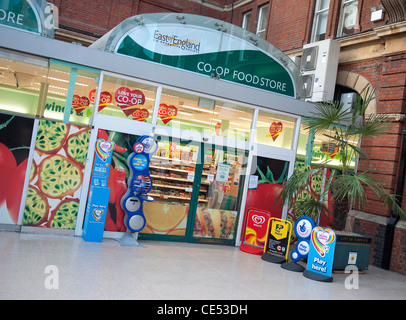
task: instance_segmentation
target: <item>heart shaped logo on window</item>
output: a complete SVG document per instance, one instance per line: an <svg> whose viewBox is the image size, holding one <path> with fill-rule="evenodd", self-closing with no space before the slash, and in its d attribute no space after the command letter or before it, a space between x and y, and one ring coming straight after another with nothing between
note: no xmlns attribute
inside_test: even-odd
<svg viewBox="0 0 406 320"><path fill-rule="evenodd" d="M177 109L175 106L171 105L169 105L169 106L163 103L159 106L158 114L164 124L166 124L176 117L177 113Z"/></svg>

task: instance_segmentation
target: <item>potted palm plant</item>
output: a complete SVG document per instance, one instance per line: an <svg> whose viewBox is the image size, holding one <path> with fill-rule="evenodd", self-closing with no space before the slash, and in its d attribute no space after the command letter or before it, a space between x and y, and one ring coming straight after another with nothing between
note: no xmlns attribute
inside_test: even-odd
<svg viewBox="0 0 406 320"><path fill-rule="evenodd" d="M328 138L330 142L335 148L339 161L339 167L331 167L331 158L310 166L305 170L296 170L286 183L277 200L282 202L289 201L289 207L294 206L296 211L303 215L313 217L317 222L321 215L332 215L331 228L338 231L344 230L347 216L352 205L361 208L367 197L367 188L371 189L396 214L405 216L394 195L386 192L381 181L377 177L376 173L372 171L356 172L350 165L353 159L363 158L367 159L367 155L358 144L354 144L354 140L359 142L361 137L371 136L373 137L385 134L387 130L388 119L386 115L380 114L366 114L366 110L374 95L373 90L367 90L363 100L359 95L351 109L345 108L344 104L337 101L331 101L319 103L315 106L315 111L311 117L304 119L305 130L313 131L317 134L321 134ZM309 191L309 182L316 176L324 181L324 187L319 194ZM323 200L329 196L333 198L333 206L329 208Z"/></svg>

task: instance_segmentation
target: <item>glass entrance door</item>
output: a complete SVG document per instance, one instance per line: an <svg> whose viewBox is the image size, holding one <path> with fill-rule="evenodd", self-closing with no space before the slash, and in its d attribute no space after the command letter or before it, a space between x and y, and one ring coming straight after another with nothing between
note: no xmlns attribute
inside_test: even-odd
<svg viewBox="0 0 406 320"><path fill-rule="evenodd" d="M240 207L248 154L245 150L234 148L228 148L211 144L205 144L158 136L158 148L150 163L150 174L154 185L148 194L154 198L154 202L144 203L144 213L146 220L146 227L139 233L140 239L163 240L193 242L209 242L234 244L236 238Z"/></svg>
<svg viewBox="0 0 406 320"><path fill-rule="evenodd" d="M155 239L171 239L167 236L186 237L186 232L189 219L199 197L205 198L205 194L208 190L201 190L201 194L196 186L199 178L196 173L196 169L199 164L198 158L200 147L196 142L184 141L170 137L157 137L158 143L158 148L150 163L150 174L153 182L153 186L149 194L155 201L144 204L144 214L146 218L146 226L141 232L142 235L155 235ZM178 238L178 240L185 240L185 238Z"/></svg>
<svg viewBox="0 0 406 320"><path fill-rule="evenodd" d="M193 241L226 243L227 242L234 244L236 236L240 207L248 154L245 150L234 148L217 146L210 144L204 144L202 155L202 161L203 165L200 186L199 199L196 211L193 227Z"/></svg>

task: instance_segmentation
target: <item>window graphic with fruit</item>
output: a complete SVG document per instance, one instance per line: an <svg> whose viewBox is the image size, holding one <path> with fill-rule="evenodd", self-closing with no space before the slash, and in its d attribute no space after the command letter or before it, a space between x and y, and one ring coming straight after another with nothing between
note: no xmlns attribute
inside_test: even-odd
<svg viewBox="0 0 406 320"><path fill-rule="evenodd" d="M15 116L0 114L0 205L0 223L7 224L17 224L25 178L34 121L33 119Z"/></svg>
<svg viewBox="0 0 406 320"><path fill-rule="evenodd" d="M46 120L40 120L37 133L33 161L24 212L23 225L63 229L75 229L78 210L80 190L82 185L84 166L85 166L90 136L90 128L67 124Z"/></svg>

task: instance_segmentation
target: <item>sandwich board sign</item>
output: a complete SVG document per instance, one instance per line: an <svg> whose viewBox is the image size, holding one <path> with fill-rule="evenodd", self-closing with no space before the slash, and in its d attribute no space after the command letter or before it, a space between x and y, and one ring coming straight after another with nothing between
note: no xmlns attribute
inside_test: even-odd
<svg viewBox="0 0 406 320"><path fill-rule="evenodd" d="M246 217L245 224L245 228L244 232L242 236L242 242L240 246L240 250L250 253L255 254L261 255L263 252L267 235L267 227L271 216L270 212L254 208L249 208Z"/></svg>
<svg viewBox="0 0 406 320"><path fill-rule="evenodd" d="M294 228L295 233L298 239L296 247L291 253L291 258L294 263L298 262L301 258L307 258L310 249L310 245L309 243L311 234L313 229L316 225L313 219L307 216L301 216L296 222Z"/></svg>
<svg viewBox="0 0 406 320"><path fill-rule="evenodd" d="M336 236L333 230L329 228L324 229L321 227L315 227L312 231L310 239L310 247L308 257L307 267L303 274L306 277L310 279L325 282L332 282L333 279L331 275L332 274L334 254L336 241Z"/></svg>
<svg viewBox="0 0 406 320"><path fill-rule="evenodd" d="M278 263L283 263L287 261L287 257L289 252L289 247L292 228L292 225L289 221L276 218L271 218L268 223L266 244L262 255L262 259L269 262Z"/></svg>

